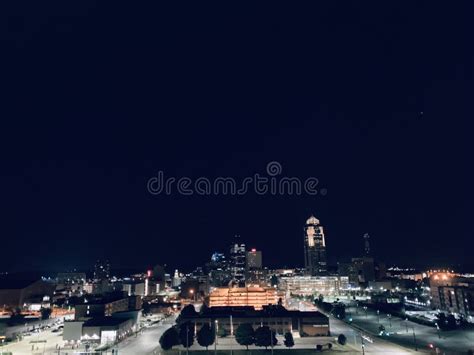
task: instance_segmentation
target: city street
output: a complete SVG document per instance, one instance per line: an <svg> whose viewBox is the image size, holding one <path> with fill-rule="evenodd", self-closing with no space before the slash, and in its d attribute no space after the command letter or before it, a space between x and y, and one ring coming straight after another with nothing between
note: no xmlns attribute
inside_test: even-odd
<svg viewBox="0 0 474 355"><path fill-rule="evenodd" d="M119 354L131 355L138 354L149 354L153 352L153 350L159 347L159 340L164 331L166 330L174 324L176 319L176 314L170 317L163 320L158 323L146 328L143 328L140 334L136 335L138 337L132 336L126 339L120 343L118 345Z"/></svg>
<svg viewBox="0 0 474 355"><path fill-rule="evenodd" d="M347 337L347 342L346 346L351 346L356 350L362 352L362 344L364 344L364 351L368 354L414 354L415 351L403 347L367 333L354 328L342 321L331 316L329 317L330 323L330 329L331 333L334 338L343 333ZM298 309L302 311L313 311L317 308L310 302L292 299L288 301L289 308Z"/></svg>
<svg viewBox="0 0 474 355"><path fill-rule="evenodd" d="M414 349L416 340L416 347L419 349L425 349L429 350L438 348L447 354L453 354L466 353L468 349L474 349L474 330L437 331L437 328L422 325L396 317L390 317L385 313L380 312L378 316L376 310L367 309L367 311L360 307L347 307L346 312L347 318L352 318L353 325L361 328L372 334L378 334L380 325L384 325L385 329L390 335L386 337L392 342Z"/></svg>

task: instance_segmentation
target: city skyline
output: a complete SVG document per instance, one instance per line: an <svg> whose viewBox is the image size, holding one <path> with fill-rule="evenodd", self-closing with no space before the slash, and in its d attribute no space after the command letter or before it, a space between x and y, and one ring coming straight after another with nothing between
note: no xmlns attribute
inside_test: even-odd
<svg viewBox="0 0 474 355"><path fill-rule="evenodd" d="M0 110L0 350L1 354L120 354L125 355L188 354L302 354L474 354L474 226L469 215L474 195L474 169L468 157L473 142L474 120L470 119L473 93L474 52L470 3L415 1L273 3L133 2L82 0L78 2L1 2L2 92Z"/></svg>

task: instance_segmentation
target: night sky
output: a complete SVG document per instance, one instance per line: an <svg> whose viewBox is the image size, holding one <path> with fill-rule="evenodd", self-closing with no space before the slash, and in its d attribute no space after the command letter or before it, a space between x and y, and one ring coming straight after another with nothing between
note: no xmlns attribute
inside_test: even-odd
<svg viewBox="0 0 474 355"><path fill-rule="evenodd" d="M250 3L245 7L235 3L180 3L175 6L111 2L13 2L1 4L2 86L0 137L1 152L0 177L0 271L90 268L98 257L110 258L113 268L143 268L160 263L185 270L206 262L214 250L226 251L235 233L250 247L262 249L265 266L303 265L303 223L313 213L325 227L328 253L332 262L363 253L362 235L368 231L375 255L389 264L428 265L471 264L473 243L472 204L472 121L473 26L468 2L396 1L358 4L330 1L309 7L302 4ZM327 189L327 195L262 196L251 192L242 196L150 195L146 182L162 170L166 176L215 179L220 176L241 180L256 173L264 174L269 161L280 162L283 176L319 178L319 187Z"/></svg>

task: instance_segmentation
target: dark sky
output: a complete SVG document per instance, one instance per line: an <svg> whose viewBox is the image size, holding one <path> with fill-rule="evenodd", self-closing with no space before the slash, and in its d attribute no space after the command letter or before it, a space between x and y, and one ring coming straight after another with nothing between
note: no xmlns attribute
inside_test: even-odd
<svg viewBox="0 0 474 355"><path fill-rule="evenodd" d="M422 264L464 264L472 261L473 229L468 210L472 212L472 123L471 119L473 58L471 9L462 2L403 1L364 3L326 2L311 7L301 4L254 3L243 8L240 4L181 3L173 7L135 3L77 1L73 2L10 2L1 4L2 92L0 139L1 150L0 181L0 270L89 268L97 257L108 257L115 268L143 267L159 263L188 268L206 262L214 250L226 250L234 234L263 251L266 266L303 264L302 225L313 212L325 227L328 251L332 261L362 253L362 234L369 232L375 254L389 263ZM256 173L265 174L266 163L277 160L283 167L282 176L317 177L328 195L277 196L249 193L243 196L153 196L146 191L147 181L161 170L168 176L208 177L228 176L240 180Z"/></svg>

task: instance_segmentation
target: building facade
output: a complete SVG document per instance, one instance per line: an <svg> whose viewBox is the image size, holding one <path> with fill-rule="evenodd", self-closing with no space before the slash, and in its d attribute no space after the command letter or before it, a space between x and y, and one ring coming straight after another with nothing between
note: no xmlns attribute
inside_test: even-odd
<svg viewBox="0 0 474 355"><path fill-rule="evenodd" d="M251 250L247 252L246 261L246 285L265 285L266 274L264 271L262 261L262 252L255 249L251 249Z"/></svg>
<svg viewBox="0 0 474 355"><path fill-rule="evenodd" d="M474 280L469 278L462 278L449 273L439 273L430 275L430 284L431 304L433 308L450 313L462 315L469 321L473 322L474 310Z"/></svg>
<svg viewBox="0 0 474 355"><path fill-rule="evenodd" d="M236 330L240 324L249 323L255 329L261 326L267 326L274 330L277 334L283 335L290 331L294 336L303 337L330 336L329 319L325 315L317 311L309 312L305 312L290 310L277 306L267 306L260 310L256 310L250 307L214 307L210 308L203 314L196 314L192 316L180 318L180 322L191 322L195 324L196 331L198 330L205 324L215 324L217 333L222 328L226 329L227 334L234 335Z"/></svg>
<svg viewBox="0 0 474 355"><path fill-rule="evenodd" d="M0 281L0 308L4 309L11 309L27 307L31 304L40 302L44 299L52 299L54 294L55 286L54 284L40 280L30 280L6 278L2 278Z"/></svg>
<svg viewBox="0 0 474 355"><path fill-rule="evenodd" d="M340 295L349 288L349 278L346 276L294 276L292 277L281 277L280 280L279 288L286 293L287 297L291 295L305 296L320 295L326 296L331 295Z"/></svg>
<svg viewBox="0 0 474 355"><path fill-rule="evenodd" d="M110 276L110 265L109 261L105 260L97 260L96 264L94 266L94 280L96 281L100 281L109 280Z"/></svg>
<svg viewBox="0 0 474 355"><path fill-rule="evenodd" d="M304 257L306 273L311 276L324 275L327 273L326 246L324 232L319 220L312 215L306 222L304 229Z"/></svg>
<svg viewBox="0 0 474 355"><path fill-rule="evenodd" d="M209 296L209 307L234 307L251 306L258 310L263 308L264 306L277 304L280 297L276 289L268 287L262 287L251 286L247 287L228 287L216 288L212 290Z"/></svg>
<svg viewBox="0 0 474 355"><path fill-rule="evenodd" d="M230 252L230 268L232 280L235 283L240 286L244 286L245 284L246 257L246 248L245 244L236 242L231 245ZM238 238L238 236L235 237Z"/></svg>

